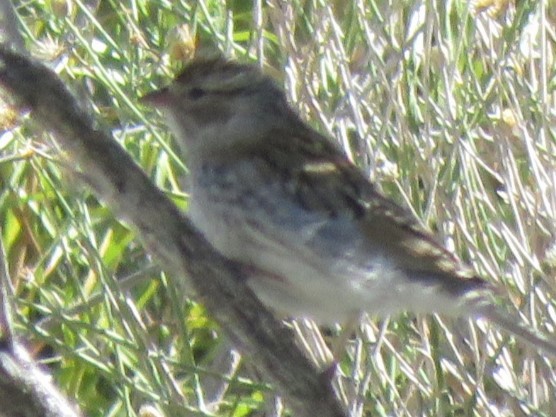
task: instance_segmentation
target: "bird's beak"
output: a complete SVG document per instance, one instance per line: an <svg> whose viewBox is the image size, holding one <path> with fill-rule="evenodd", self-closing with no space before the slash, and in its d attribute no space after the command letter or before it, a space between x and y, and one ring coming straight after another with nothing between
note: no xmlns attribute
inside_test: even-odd
<svg viewBox="0 0 556 417"><path fill-rule="evenodd" d="M164 88L151 92L139 98L139 102L150 105L157 108L163 108L171 105L172 99L172 95L168 87L164 87Z"/></svg>

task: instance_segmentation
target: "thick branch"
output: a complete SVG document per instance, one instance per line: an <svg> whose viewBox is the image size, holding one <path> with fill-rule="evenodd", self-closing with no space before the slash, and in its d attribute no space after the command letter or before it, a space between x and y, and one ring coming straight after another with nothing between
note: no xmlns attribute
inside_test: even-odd
<svg viewBox="0 0 556 417"><path fill-rule="evenodd" d="M0 416L11 417L15 416L28 417L81 417L79 410L68 402L52 383L50 376L41 371L29 356L25 349L16 343L0 345Z"/></svg>
<svg viewBox="0 0 556 417"><path fill-rule="evenodd" d="M182 214L148 178L121 147L104 133L94 129L91 120L83 111L58 77L42 65L5 49L0 49L0 83L23 105L30 107L33 117L42 127L55 133L57 139L86 176L97 195L137 229L145 245L177 279L188 280L208 310L235 344L276 387L297 416L345 416L329 382L322 379L294 342L292 332L270 314L244 283L238 266L218 255Z"/></svg>

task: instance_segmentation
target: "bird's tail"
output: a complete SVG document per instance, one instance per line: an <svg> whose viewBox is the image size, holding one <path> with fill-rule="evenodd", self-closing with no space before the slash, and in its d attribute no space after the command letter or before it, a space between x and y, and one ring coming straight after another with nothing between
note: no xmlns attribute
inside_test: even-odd
<svg viewBox="0 0 556 417"><path fill-rule="evenodd" d="M512 334L528 345L536 350L540 350L556 359L556 339L550 339L545 335L538 332L525 324L523 320L514 315L503 312L495 305L482 305L475 309L478 317L484 318L497 325L506 331Z"/></svg>

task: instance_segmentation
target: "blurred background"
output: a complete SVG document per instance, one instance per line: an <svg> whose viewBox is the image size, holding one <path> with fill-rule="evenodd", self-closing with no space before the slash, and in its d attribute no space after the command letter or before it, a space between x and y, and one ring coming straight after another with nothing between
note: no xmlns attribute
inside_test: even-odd
<svg viewBox="0 0 556 417"><path fill-rule="evenodd" d="M220 50L228 57L257 64L283 85L292 104L306 121L335 141L387 195L413 211L452 250L487 280L498 284L504 302L532 326L555 337L556 247L555 39L556 5L555 1L455 0L451 1L359 0L350 1L298 0L289 1L29 0L14 2L18 26L29 52L56 71L94 116L99 128L109 131L177 205L187 210L188 195L180 185L187 174L187 161L178 159L171 137L159 114L138 104L138 96L166 84L200 49ZM143 249L134 233L78 183L77 173L53 140L23 115L6 105L0 107L0 219L17 305L16 328L35 358L52 373L56 384L90 416L277 416L289 415L263 378L234 351L206 312L173 284L182 278L166 275ZM556 414L556 379L553 362L482 322L407 315L387 319L365 318L341 351L335 385L353 416L551 416ZM312 322L291 322L307 355L323 370L331 363L330 350L341 334L341 327L319 330Z"/></svg>

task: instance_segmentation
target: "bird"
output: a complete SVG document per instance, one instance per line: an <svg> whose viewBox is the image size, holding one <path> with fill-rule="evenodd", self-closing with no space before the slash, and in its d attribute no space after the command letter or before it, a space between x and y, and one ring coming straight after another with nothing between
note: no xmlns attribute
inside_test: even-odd
<svg viewBox="0 0 556 417"><path fill-rule="evenodd" d="M296 318L310 318L323 325L348 321L362 313L380 317L407 312L487 319L538 350L556 358L556 342L535 331L515 314L511 315L500 305L498 288L479 276L452 253L408 210L385 196L332 140L310 127L289 104L283 89L257 66L218 57L191 60L171 84L142 96L142 102L159 109L165 117L189 170L190 197L188 215L195 226L220 254L243 265L248 277L247 283L261 301L277 315Z"/></svg>

